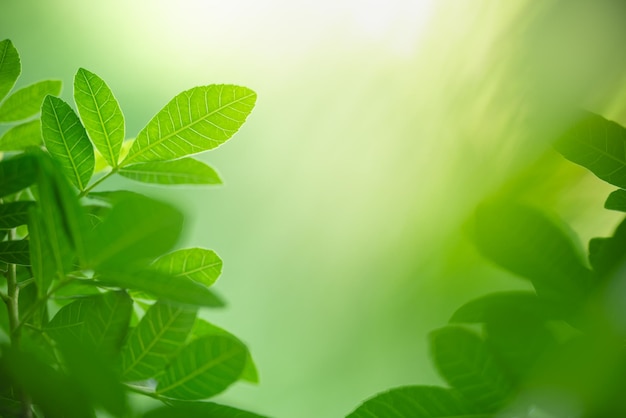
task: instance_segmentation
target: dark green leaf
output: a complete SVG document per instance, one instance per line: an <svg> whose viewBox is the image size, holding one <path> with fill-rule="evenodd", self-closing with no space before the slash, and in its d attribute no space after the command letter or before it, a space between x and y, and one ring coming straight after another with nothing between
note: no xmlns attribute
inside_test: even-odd
<svg viewBox="0 0 626 418"><path fill-rule="evenodd" d="M74 79L74 98L82 120L89 135L98 150L109 164L113 167L117 166L125 130L123 114L117 101L107 84L95 74L80 67Z"/></svg>
<svg viewBox="0 0 626 418"><path fill-rule="evenodd" d="M241 374L245 365L246 357L246 348L239 341L227 336L207 336L193 341L178 353L165 370L163 374L159 376L156 391L158 395L171 398L187 400L196 400L209 398L220 393L237 380Z"/></svg>
<svg viewBox="0 0 626 418"><path fill-rule="evenodd" d="M479 336L465 329L456 327L445 327L431 333L431 350L434 362L439 372L450 385L456 389L466 398L470 400L485 412L496 412L508 403L512 394L512 381L501 368L485 343Z"/></svg>
<svg viewBox="0 0 626 418"><path fill-rule="evenodd" d="M153 306L149 308L139 323L132 331L122 351L122 376L125 381L138 381L153 377L163 370L173 354L177 352L184 343L194 324L197 310L193 308L172 304L162 301L157 301Z"/></svg>
<svg viewBox="0 0 626 418"><path fill-rule="evenodd" d="M209 402L171 402L171 405L152 410L142 415L142 418L231 418L267 418L267 417L227 406Z"/></svg>
<svg viewBox="0 0 626 418"><path fill-rule="evenodd" d="M220 274L222 269L222 260L218 257L216 253L210 250L199 248L190 248L176 251L165 255L157 260L152 266L157 271L176 277L184 277L202 284L206 286L210 286L216 281Z"/></svg>
<svg viewBox="0 0 626 418"><path fill-rule="evenodd" d="M22 120L38 114L41 108L43 99L48 95L57 96L61 90L61 81L55 80L45 80L33 84L20 89L11 94L0 106L0 123L5 122L12 122Z"/></svg>
<svg viewBox="0 0 626 418"><path fill-rule="evenodd" d="M0 261L8 263L23 265L30 265L29 246L28 240L20 240L18 241L6 241L0 242Z"/></svg>
<svg viewBox="0 0 626 418"><path fill-rule="evenodd" d="M610 194L607 199L604 206L606 209L624 212L626 212L626 190L618 189Z"/></svg>
<svg viewBox="0 0 626 418"><path fill-rule="evenodd" d="M476 407L465 399L458 393L453 390L431 386L409 386L392 389L379 394L366 401L345 418L457 418L491 418L494 414L479 414Z"/></svg>
<svg viewBox="0 0 626 418"><path fill-rule="evenodd" d="M0 229L5 228L7 229L14 228L20 225L26 224L28 221L28 212L30 207L34 205L34 202L30 201L20 201L16 202L12 202L3 204L0 204Z"/></svg>
<svg viewBox="0 0 626 418"><path fill-rule="evenodd" d="M18 52L15 48L10 40L6 39L0 42L0 100L2 100L11 90L18 78L21 72L21 65Z"/></svg>
<svg viewBox="0 0 626 418"><path fill-rule="evenodd" d="M573 306L588 293L591 286L591 275L584 262L582 251L572 237L573 233L567 230L565 226L538 210L525 205L512 203L496 203L481 206L477 212L476 220L475 241L482 254L502 267L516 274L531 280L539 296Z"/></svg>
<svg viewBox="0 0 626 418"><path fill-rule="evenodd" d="M39 119L36 119L13 127L4 133L0 138L0 151L15 151L24 150L29 147L40 146L42 142L41 129L41 123Z"/></svg>
<svg viewBox="0 0 626 418"><path fill-rule="evenodd" d="M245 121L256 101L256 94L250 89L232 85L210 85L198 87L182 92L169 102L148 124L138 135L123 163L124 166L139 162L171 160L208 150L217 147L233 136Z"/></svg>
<svg viewBox="0 0 626 418"><path fill-rule="evenodd" d="M43 140L50 154L59 162L66 177L81 191L85 189L93 173L95 162L93 147L79 118L67 103L57 97L47 96L43 103L41 117Z"/></svg>
<svg viewBox="0 0 626 418"><path fill-rule="evenodd" d="M130 179L142 182L168 185L187 184L220 184L221 180L213 168L200 161L190 158L182 158L174 161L159 161L135 164L122 168L119 172L119 174Z"/></svg>
<svg viewBox="0 0 626 418"><path fill-rule="evenodd" d="M40 210L35 207L30 207L29 233L30 249L30 258L32 266L32 273L34 280L37 285L38 296L44 298L54 278L63 273L63 266L56 266L57 259L54 256L51 247L51 243L47 238L44 232L45 228Z"/></svg>
<svg viewBox="0 0 626 418"><path fill-rule="evenodd" d="M589 242L590 260L595 272L602 278L610 278L612 274L616 273L626 260L626 219L624 219L616 229L612 237L608 238L594 238Z"/></svg>
<svg viewBox="0 0 626 418"><path fill-rule="evenodd" d="M0 161L0 197L10 195L24 189L34 183L37 178L38 172L38 168L36 160L33 156L23 154L12 158Z"/></svg>
<svg viewBox="0 0 626 418"><path fill-rule="evenodd" d="M132 308L132 300L126 292L122 291L112 291L101 295L93 297L93 305L89 307L88 311L89 315L85 318L85 331L87 343L85 345L106 356L112 356L119 351L129 326Z"/></svg>
<svg viewBox="0 0 626 418"><path fill-rule="evenodd" d="M45 327L45 331L53 338L58 341L74 342L75 341L83 341L85 337L85 320L88 314L93 311L94 297L90 297L77 300L61 308L52 319Z"/></svg>

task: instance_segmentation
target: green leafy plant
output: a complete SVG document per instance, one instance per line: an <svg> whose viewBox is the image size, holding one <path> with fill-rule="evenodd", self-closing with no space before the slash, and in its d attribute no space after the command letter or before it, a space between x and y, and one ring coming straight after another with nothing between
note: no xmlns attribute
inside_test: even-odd
<svg viewBox="0 0 626 418"><path fill-rule="evenodd" d="M553 215L510 196L500 196L480 204L474 219L473 240L482 255L498 266L529 281L534 290L493 293L466 303L452 315L449 325L430 333L430 344L434 365L450 387L412 386L396 388L368 399L347 417L423 418L558 417L610 418L626 416L626 400L622 394L626 383L626 336L624 302L626 295L624 268L626 260L626 219L619 225L612 237L591 239L586 256L570 228ZM601 179L620 188L608 197L604 208L626 212L626 128L595 114L583 112L555 143L555 149L568 159L587 168Z"/></svg>
<svg viewBox="0 0 626 418"><path fill-rule="evenodd" d="M209 288L221 273L222 262L215 252L201 248L175 250L184 219L174 206L125 190L94 192L95 187L116 174L141 182L169 185L187 184L206 185L221 183L216 171L191 155L215 148L234 136L255 106L256 94L248 88L231 85L211 85L192 88L174 97L134 139L126 139L124 115L108 85L94 73L79 68L74 80L74 100L78 113L58 96L61 88L60 81L43 81L10 93L22 70L18 53L9 40L0 41L0 123L12 124L0 138L0 150L8 152L0 162L0 265L4 277L1 294L6 309L0 310L0 417L90 417L105 412L110 416L129 417L137 415L128 399L129 391L163 401L167 405L142 415L146 417L200 416L253 417L258 415L204 401L241 379L257 383L258 377L250 352L241 340L199 316L204 309L223 306L222 299Z"/></svg>

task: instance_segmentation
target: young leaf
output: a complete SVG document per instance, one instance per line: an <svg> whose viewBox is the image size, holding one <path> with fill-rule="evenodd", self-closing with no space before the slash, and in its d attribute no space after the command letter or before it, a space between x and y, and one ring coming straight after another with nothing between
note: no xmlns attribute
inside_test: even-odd
<svg viewBox="0 0 626 418"><path fill-rule="evenodd" d="M197 309L172 304L162 301L157 301L153 306L149 308L139 323L130 334L121 354L122 368L122 378L126 381L141 381L155 376L164 369L172 355L182 346L193 326L196 316Z"/></svg>
<svg viewBox="0 0 626 418"><path fill-rule="evenodd" d="M32 201L18 201L2 204L0 204L0 229L8 229L17 227L17 226L26 224L28 220L28 214L29 208L33 206L36 203Z"/></svg>
<svg viewBox="0 0 626 418"><path fill-rule="evenodd" d="M63 273L63 267L58 267L54 264L57 260L54 256L50 247L50 243L47 238L44 232L45 228L40 211L35 207L30 206L29 215L29 242L30 258L32 266L32 274L37 287L38 297L44 297L47 293L49 287L53 280L59 272Z"/></svg>
<svg viewBox="0 0 626 418"><path fill-rule="evenodd" d="M209 398L220 393L237 380L241 374L245 365L246 357L246 348L239 341L227 336L207 336L194 341L182 349L171 362L165 370L163 374L159 376L156 394L165 397L186 400L196 400Z"/></svg>
<svg viewBox="0 0 626 418"><path fill-rule="evenodd" d="M166 161L205 151L219 146L235 134L251 111L256 101L256 94L248 88L231 85L211 85L198 87L182 92L169 102L148 124L138 135L123 163L124 166L132 163L152 161Z"/></svg>
<svg viewBox="0 0 626 418"><path fill-rule="evenodd" d="M169 275L177 277L184 277L202 284L206 286L210 286L216 281L220 274L222 269L222 260L218 257L216 253L210 250L198 248L191 248L176 251L165 255L158 259L152 266L156 270Z"/></svg>
<svg viewBox="0 0 626 418"><path fill-rule="evenodd" d="M512 383L510 379L500 367L486 345L479 336L465 329L456 327L445 327L431 333L431 348L434 362L439 372L448 383L485 412L496 412L506 404L512 394Z"/></svg>
<svg viewBox="0 0 626 418"><path fill-rule="evenodd" d="M4 133L0 138L0 151L13 151L24 150L29 147L35 147L41 145L42 141L41 132L41 123L39 119L36 119L13 127Z"/></svg>
<svg viewBox="0 0 626 418"><path fill-rule="evenodd" d="M6 241L0 242L0 261L8 263L23 265L30 265L29 248L29 244L28 240L20 240L16 241Z"/></svg>
<svg viewBox="0 0 626 418"><path fill-rule="evenodd" d="M117 101L107 84L95 74L80 67L74 79L74 98L81 118L84 123L87 132L98 150L111 167L117 167L119 156L125 133L124 117Z"/></svg>
<svg viewBox="0 0 626 418"><path fill-rule="evenodd" d="M45 80L33 84L20 89L9 96L0 106L0 123L17 121L25 119L35 115L40 111L43 99L48 95L55 96L59 94L61 90L61 81L55 80Z"/></svg>
<svg viewBox="0 0 626 418"><path fill-rule="evenodd" d="M626 155L624 151L626 144L626 129L618 124L590 112L582 112L581 116L573 124L559 139L555 144L555 148L567 159L588 169L601 179L620 188L626 188Z"/></svg>
<svg viewBox="0 0 626 418"><path fill-rule="evenodd" d="M169 401L168 405L150 411L141 416L144 418L205 418L209 417L222 418L269 418L257 414L223 405L210 402L175 402Z"/></svg>
<svg viewBox="0 0 626 418"><path fill-rule="evenodd" d="M12 158L0 161L0 197L10 195L24 189L34 183L37 178L38 170L37 162L34 156L22 154Z"/></svg>
<svg viewBox="0 0 626 418"><path fill-rule="evenodd" d="M185 184L220 184L221 180L213 168L200 161L190 158L184 158L172 161L160 161L134 164L120 169L119 174L130 179L142 182L168 185Z"/></svg>
<svg viewBox="0 0 626 418"><path fill-rule="evenodd" d="M376 417L395 418L491 418L494 414L480 413L474 405L454 390L431 386L406 386L392 389L374 396L366 401L345 418L372 418Z"/></svg>
<svg viewBox="0 0 626 418"><path fill-rule="evenodd" d="M607 199L604 206L606 209L618 211L622 212L626 212L626 190L618 189L610 194Z"/></svg>
<svg viewBox="0 0 626 418"><path fill-rule="evenodd" d="M47 96L43 103L41 118L43 140L50 154L59 162L66 177L81 191L85 189L93 173L95 164L93 147L80 120L68 104L61 99L51 96Z"/></svg>
<svg viewBox="0 0 626 418"><path fill-rule="evenodd" d="M6 39L0 42L0 101L7 95L14 85L18 78L21 72L21 65L18 52L15 48L10 40Z"/></svg>

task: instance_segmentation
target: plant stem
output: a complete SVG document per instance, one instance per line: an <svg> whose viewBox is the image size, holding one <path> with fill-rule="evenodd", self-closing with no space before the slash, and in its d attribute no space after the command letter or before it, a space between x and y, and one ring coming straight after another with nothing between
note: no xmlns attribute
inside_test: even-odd
<svg viewBox="0 0 626 418"><path fill-rule="evenodd" d="M93 183L85 189L79 193L78 197L80 198L83 197L101 183L119 171L120 167L118 166L113 168L112 169L112 170Z"/></svg>
<svg viewBox="0 0 626 418"><path fill-rule="evenodd" d="M24 314L20 322L19 320L16 327L16 331L19 331L24 325L43 303L44 303L58 290L74 280L73 278L69 278L60 282L54 287L44 296L36 300L29 308Z"/></svg>

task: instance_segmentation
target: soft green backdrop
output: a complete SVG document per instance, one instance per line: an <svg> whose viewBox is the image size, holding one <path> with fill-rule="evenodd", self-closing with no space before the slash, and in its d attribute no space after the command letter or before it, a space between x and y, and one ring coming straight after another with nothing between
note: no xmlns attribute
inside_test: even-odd
<svg viewBox="0 0 626 418"><path fill-rule="evenodd" d="M424 0L312 1L264 0L203 1L199 0L71 1L0 0L0 38L11 38L22 55L22 85L47 77L64 80L63 97L71 99L71 78L82 66L108 80L126 115L128 135L132 136L175 94L194 85L235 82L253 88L259 95L256 110L238 135L226 145L201 157L218 168L226 184L222 187L168 191L131 185L177 202L187 215L185 246L213 247L223 257L226 269L216 288L230 302L227 310L211 312L208 318L237 334L250 345L261 372L261 386L238 384L219 398L227 403L281 418L340 417L377 391L403 384L440 382L428 361L427 331L443 325L456 305L485 291L526 285L482 263L464 237L473 205L517 174L522 179L506 189L552 209L568 219L585 241L594 233L609 232L617 218L600 209L607 189L598 181L549 152L548 143L573 106L584 106L625 123L626 102L622 100L626 59L624 9L620 1L445 1ZM548 149L548 155L530 169L524 170Z"/></svg>

